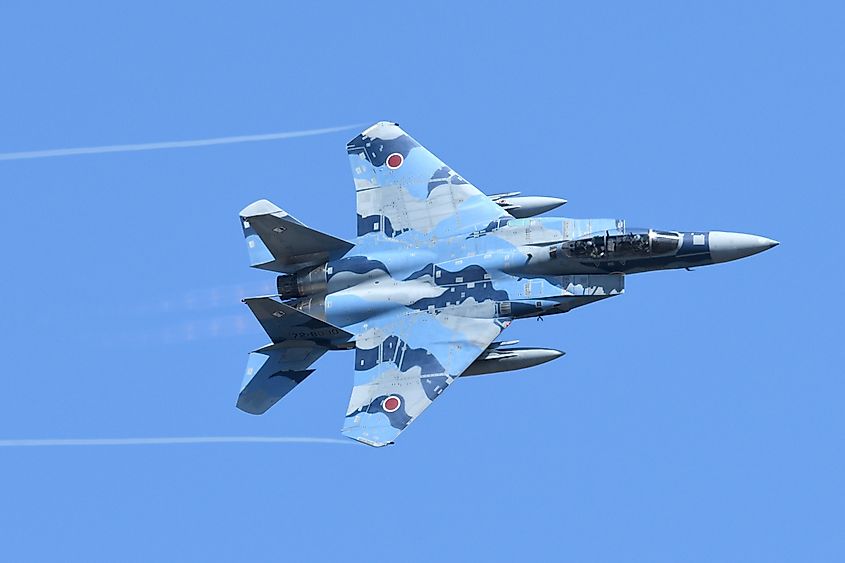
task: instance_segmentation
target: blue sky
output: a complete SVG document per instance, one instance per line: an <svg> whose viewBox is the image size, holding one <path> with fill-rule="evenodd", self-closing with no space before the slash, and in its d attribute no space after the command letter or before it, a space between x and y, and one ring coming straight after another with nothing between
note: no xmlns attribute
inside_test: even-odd
<svg viewBox="0 0 845 563"><path fill-rule="evenodd" d="M390 449L320 444L242 444L0 449L0 559L10 561L336 561L378 557L410 561L841 561L845 556L845 453L843 449L842 245L845 11L835 2L626 2L539 4L366 3L323 5L175 3L19 3L0 12L0 153L255 134L394 120L481 189L565 197L567 217L625 217L631 226L744 231L779 239L781 246L763 255L717 267L630 277L624 296L543 321L516 322L504 336L568 351L564 359L530 370L460 382ZM265 196L314 227L348 238L354 235L354 193L343 146L353 131L296 139L191 149L0 161L2 294L0 439L245 435L338 437L352 382L352 357L339 353L323 357L314 376L263 417L251 417L233 407L248 353L265 338L238 298L264 291L273 276L249 269L236 213L247 203Z"/></svg>

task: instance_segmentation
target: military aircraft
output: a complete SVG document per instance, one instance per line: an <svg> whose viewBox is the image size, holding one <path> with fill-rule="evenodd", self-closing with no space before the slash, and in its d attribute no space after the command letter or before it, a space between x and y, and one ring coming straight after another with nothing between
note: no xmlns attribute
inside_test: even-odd
<svg viewBox="0 0 845 563"><path fill-rule="evenodd" d="M577 219L537 216L566 203L555 197L521 197L518 192L485 195L393 123L379 121L346 144L357 198L357 239L349 241L312 229L266 199L253 202L239 213L252 267L279 273L276 295L244 299L272 342L250 353L237 407L246 412L261 415L315 371L310 366L327 351L355 349L353 386L342 434L375 447L389 444L458 378L538 366L563 355L559 350L514 346L518 341L495 341L513 320L557 314L623 293L625 275L654 270L698 267L747 257L779 244L762 236L718 231L677 231L629 228L621 219Z"/></svg>

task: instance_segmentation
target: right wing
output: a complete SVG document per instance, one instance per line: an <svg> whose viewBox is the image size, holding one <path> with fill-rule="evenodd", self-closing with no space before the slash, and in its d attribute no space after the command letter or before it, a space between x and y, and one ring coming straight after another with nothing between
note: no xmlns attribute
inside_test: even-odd
<svg viewBox="0 0 845 563"><path fill-rule="evenodd" d="M347 148L356 188L358 223L358 237L373 233L376 238L396 238L409 230L410 236L439 238L471 232L503 217L508 218L508 213L393 123L383 121L375 124L349 142Z"/></svg>
<svg viewBox="0 0 845 563"><path fill-rule="evenodd" d="M372 446L388 445L475 361L508 324L492 316L494 305L491 301L462 307L458 306L436 312L401 310L368 320L366 329L356 337L355 379L343 430L343 435ZM484 316L466 316L473 309Z"/></svg>

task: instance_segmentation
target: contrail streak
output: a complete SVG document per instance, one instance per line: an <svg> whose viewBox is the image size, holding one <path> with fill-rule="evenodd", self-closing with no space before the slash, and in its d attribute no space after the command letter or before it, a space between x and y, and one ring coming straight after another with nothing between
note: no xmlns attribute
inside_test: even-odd
<svg viewBox="0 0 845 563"><path fill-rule="evenodd" d="M303 443L347 445L353 445L353 441L330 438L308 437L273 437L251 436L209 436L207 437L165 437L131 438L79 439L24 439L0 440L0 447L45 447L68 446L120 446L153 445L204 444L229 443L282 443L286 444Z"/></svg>
<svg viewBox="0 0 845 563"><path fill-rule="evenodd" d="M266 141L311 136L337 132L361 127L363 125L356 124L334 127L262 134L211 138L181 141L174 141L133 144L129 144L71 148L20 152L0 153L0 160L14 160L68 156L90 154L157 150L179 148L185 148L238 143Z"/></svg>

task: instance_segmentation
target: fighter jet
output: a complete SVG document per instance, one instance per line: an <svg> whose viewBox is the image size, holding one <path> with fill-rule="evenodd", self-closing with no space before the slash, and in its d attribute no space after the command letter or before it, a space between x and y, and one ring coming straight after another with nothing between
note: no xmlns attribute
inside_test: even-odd
<svg viewBox="0 0 845 563"><path fill-rule="evenodd" d="M388 446L430 405L459 378L532 367L560 357L564 352L552 349L514 346L518 341L496 341L513 320L558 314L623 293L626 274L657 270L698 267L747 257L778 245L778 241L755 235L716 231L681 231L629 228L622 219L581 219L537 217L566 203L555 197L525 197L516 192L487 196L393 123L379 121L346 144L356 192L357 238L349 241L312 229L266 199L253 202L239 213L252 267L277 272L277 294L244 300L270 338L270 343L251 352L236 407L250 414L262 414L314 372L311 365L327 351L354 350L354 381L342 434L371 446Z"/></svg>

